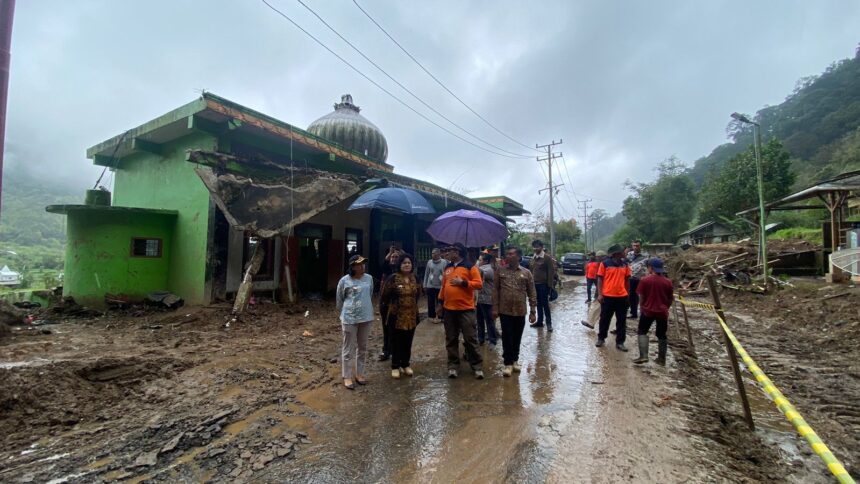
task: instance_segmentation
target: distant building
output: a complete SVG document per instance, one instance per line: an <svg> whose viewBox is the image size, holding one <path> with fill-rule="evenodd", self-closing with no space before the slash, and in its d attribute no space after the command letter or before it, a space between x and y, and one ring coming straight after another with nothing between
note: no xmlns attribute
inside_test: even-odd
<svg viewBox="0 0 860 484"><path fill-rule="evenodd" d="M0 271L0 286L16 286L21 284L21 277L20 273L12 270L7 266L4 265Z"/></svg>
<svg viewBox="0 0 860 484"><path fill-rule="evenodd" d="M292 294L317 295L333 291L345 271L349 255L358 253L368 258L370 273L378 277L387 248L394 242L415 256L420 270L436 242L425 232L435 215L405 215L379 210L346 210L360 193L380 185L407 188L420 192L440 213L460 209L479 210L503 222L524 212L520 203L498 196L489 204L417 179L397 174L388 162L388 143L380 130L360 114L350 95L343 96L334 111L302 129L207 92L198 99L88 149L87 157L114 172L114 193L91 190L84 205L58 205L47 207L49 212L67 215L67 234L64 296L73 296L80 304L101 305L107 293L139 298L153 291L168 290L193 305L231 299L242 281L244 269L258 246L265 249L265 255L252 287L283 301Z"/></svg>
<svg viewBox="0 0 860 484"><path fill-rule="evenodd" d="M710 221L699 225L679 235L678 245L695 245L728 242L733 242L738 240L738 234L735 229L728 225L717 221Z"/></svg>

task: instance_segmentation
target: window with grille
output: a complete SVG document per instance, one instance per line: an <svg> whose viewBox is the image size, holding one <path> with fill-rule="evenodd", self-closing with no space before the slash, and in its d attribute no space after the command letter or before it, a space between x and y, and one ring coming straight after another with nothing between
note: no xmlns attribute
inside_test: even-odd
<svg viewBox="0 0 860 484"><path fill-rule="evenodd" d="M132 238L132 257L142 257L157 258L162 256L162 239L142 238Z"/></svg>

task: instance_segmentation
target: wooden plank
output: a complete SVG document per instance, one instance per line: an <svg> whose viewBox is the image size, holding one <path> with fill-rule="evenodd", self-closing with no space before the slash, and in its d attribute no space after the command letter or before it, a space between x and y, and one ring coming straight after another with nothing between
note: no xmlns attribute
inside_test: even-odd
<svg viewBox="0 0 860 484"><path fill-rule="evenodd" d="M750 430L754 432L755 426L748 398L740 369L736 352L732 343L727 334L723 331L725 345L731 364L734 377L739 393L744 412L745 419ZM715 279L713 275L708 275L706 278L717 314L725 321L725 315L722 309Z"/></svg>

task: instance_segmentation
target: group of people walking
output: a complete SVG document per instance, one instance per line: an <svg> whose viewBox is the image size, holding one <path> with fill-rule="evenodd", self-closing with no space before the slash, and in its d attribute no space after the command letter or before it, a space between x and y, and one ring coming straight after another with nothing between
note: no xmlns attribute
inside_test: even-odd
<svg viewBox="0 0 860 484"><path fill-rule="evenodd" d="M640 364L648 362L649 334L651 326L656 323L656 334L658 341L658 356L655 363L665 365L667 349L668 310L674 299L672 281L667 277L662 259L649 257L641 249L641 241L635 239L628 250L619 245L612 245L607 251L589 254L589 261L586 266L587 303L592 304L592 288L596 286L596 303L600 305L589 309L589 319L582 324L594 328L596 316L598 333L596 347L604 347L613 316L617 324L614 331L616 348L627 353L626 340L627 317L638 318L637 339L639 356L633 363Z"/></svg>
<svg viewBox="0 0 860 484"><path fill-rule="evenodd" d="M412 345L415 331L420 322L419 300L422 295L427 295L427 319L444 325L448 378L458 378L463 356L477 379L484 379L483 363L479 347L485 343L495 345L502 339L503 377L520 371L519 353L527 316L531 327L546 327L548 332L554 330L549 302L558 276L556 260L545 251L542 241L537 240L532 243L534 254L526 268L522 264L522 249L508 246L500 259L497 247L485 249L475 266L464 246L458 244L433 249L421 282L415 275L417 264L412 256L392 245L385 257L381 280L378 286L383 345L380 361L391 360L391 377L397 379L415 374L411 364ZM665 364L668 309L673 299L672 283L665 275L662 260L649 258L641 252L641 242L635 241L629 251L615 244L604 253L591 254L586 269L587 302L592 305L589 312L597 315L598 321L582 323L598 330L596 346L604 347L612 318L616 319L615 337L616 349L626 352L626 317L639 318L638 335L639 357L633 363L648 362L648 331L656 322L658 343L658 363ZM372 298L376 288L373 277L366 273L366 258L355 254L349 261L349 273L339 281L336 292L337 308L343 330L342 374L345 387L351 389L367 383L365 369L369 331L375 314ZM496 331L495 320L500 320L501 334Z"/></svg>
<svg viewBox="0 0 860 484"><path fill-rule="evenodd" d="M481 254L477 266L469 259L467 249L459 244L433 249L421 283L415 275L416 264L412 256L392 246L385 258L379 289L379 313L382 321L383 347L379 361L391 360L391 377L397 379L415 374L411 364L411 352L415 329L420 322L419 301L422 294L427 295L427 319L444 325L449 378L458 378L462 356L477 379L484 379L483 362L479 347L485 343L496 345L501 338L503 349L504 377L520 371L519 352L527 315L531 326L553 328L548 298L557 273L555 260L545 252L541 241L534 241L533 246L535 254L528 269L521 265L523 251L515 246L506 248L504 258L500 259L497 247L490 247ZM366 273L366 258L355 254L349 261L349 273L339 281L336 291L336 302L343 331L342 360L342 374L345 387L351 389L367 383L365 370L369 331L374 318L373 296L375 287L373 277ZM497 331L495 320L501 320L501 335ZM463 354L459 349L462 340Z"/></svg>

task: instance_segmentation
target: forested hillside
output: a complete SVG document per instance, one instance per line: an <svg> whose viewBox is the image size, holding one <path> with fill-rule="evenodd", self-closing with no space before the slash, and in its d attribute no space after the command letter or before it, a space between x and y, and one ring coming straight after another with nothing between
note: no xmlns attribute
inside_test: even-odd
<svg viewBox="0 0 860 484"><path fill-rule="evenodd" d="M830 177L847 170L860 168L860 48L853 59L845 59L831 64L821 75L807 77L799 80L794 91L779 105L766 107L758 111L752 119L761 124L764 143L770 138L778 138L793 159L792 168L797 176L795 188L807 185L820 179ZM722 169L730 158L744 151L753 142L752 127L733 122L729 126L730 142L715 148L711 154L696 161L690 173L699 186L705 181L708 172Z"/></svg>
<svg viewBox="0 0 860 484"><path fill-rule="evenodd" d="M21 168L11 164L4 173L2 200L2 214L0 214L0 265L6 264L19 271L24 266L29 269L38 268L62 269L65 238L65 220L63 216L45 212L45 207L50 204L71 203L81 202L83 194L55 183L46 183Z"/></svg>
<svg viewBox="0 0 860 484"><path fill-rule="evenodd" d="M834 62L821 74L800 79L795 88L782 103L761 109L750 118L761 125L763 146L762 159L765 176L765 198L773 200L821 180L852 170L860 170L860 48L854 58ZM614 233L610 240L626 243L633 237L655 242L674 242L678 234L695 224L717 219L732 223L736 212L755 205L757 199L752 126L733 121L726 127L731 141L717 147L708 155L699 159L687 170L674 157L661 163L656 181L645 183L627 183L632 194L625 200L622 211L628 222ZM789 226L817 228L819 216L814 211L774 215L773 220ZM660 215L668 213L673 224ZM685 194L675 196L680 186ZM738 229L748 229L745 224L739 223ZM675 207L667 213L665 207Z"/></svg>

